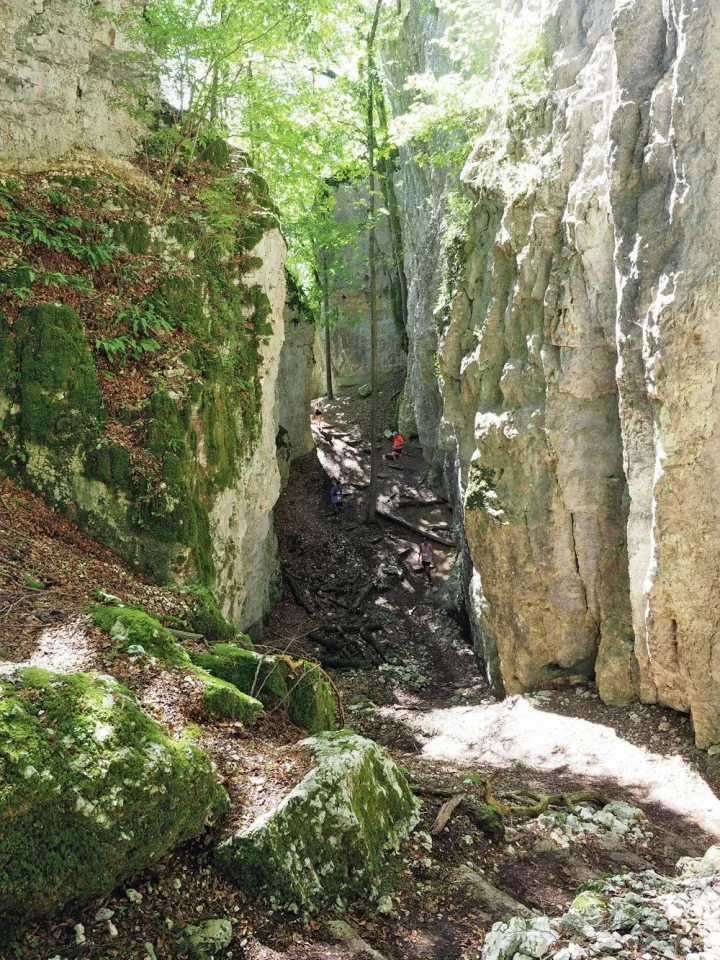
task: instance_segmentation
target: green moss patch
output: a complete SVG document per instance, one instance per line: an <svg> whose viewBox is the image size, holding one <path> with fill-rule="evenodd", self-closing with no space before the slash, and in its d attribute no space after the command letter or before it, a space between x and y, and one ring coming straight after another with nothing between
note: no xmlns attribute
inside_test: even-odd
<svg viewBox="0 0 720 960"><path fill-rule="evenodd" d="M313 733L334 729L335 701L331 687L316 667L304 661L290 663L286 659L264 656L231 644L214 644L211 653L190 653L193 663L212 674L233 684L240 690L258 699L269 709L281 704L295 724Z"/></svg>
<svg viewBox="0 0 720 960"><path fill-rule="evenodd" d="M0 916L14 920L52 914L68 903L107 893L123 879L147 867L177 843L200 834L208 821L227 810L227 796L217 781L208 756L186 742L177 742L141 710L132 694L110 678L79 674L67 676L6 664L0 668Z"/></svg>
<svg viewBox="0 0 720 960"><path fill-rule="evenodd" d="M209 716L224 719L233 719L248 722L263 713L263 704L258 700L242 692L233 684L221 679L212 676L200 668L195 668L195 674L203 685L203 699L205 708Z"/></svg>
<svg viewBox="0 0 720 960"><path fill-rule="evenodd" d="M254 824L224 841L215 852L219 866L233 882L250 895L264 894L275 908L310 914L323 907L343 906L352 894L376 891L382 876L385 857L418 823L418 804L399 768L380 746L349 731L322 734L304 742L315 751L317 765L273 811L260 817Z"/></svg>
<svg viewBox="0 0 720 960"><path fill-rule="evenodd" d="M133 648L141 648L148 655L156 658L159 663L166 666L190 669L192 665L189 655L178 643L172 633L164 627L158 621L142 611L126 607L98 606L93 612L93 622L118 643L119 649L123 652L133 652Z"/></svg>

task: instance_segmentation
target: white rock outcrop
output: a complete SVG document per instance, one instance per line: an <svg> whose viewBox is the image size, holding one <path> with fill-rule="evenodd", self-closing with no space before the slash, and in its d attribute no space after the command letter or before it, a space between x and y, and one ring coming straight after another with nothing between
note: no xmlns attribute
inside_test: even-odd
<svg viewBox="0 0 720 960"><path fill-rule="evenodd" d="M133 155L140 130L136 121L116 104L125 96L121 83L138 74L140 66L116 57L131 49L113 20L101 16L105 12L119 14L139 0L103 0L98 4L66 0L0 0L0 164L22 163L24 169L42 169L47 161L79 148L115 156Z"/></svg>
<svg viewBox="0 0 720 960"><path fill-rule="evenodd" d="M442 312L439 338L428 318L427 304L440 293L436 257L417 257L430 209L440 209L437 185L422 180L411 156L404 155L406 264L410 290L427 292L410 306L409 422L414 420L429 461L444 457L446 487L456 492L474 568L469 575L475 624L491 674L510 692L523 692L563 673L595 677L606 702L625 703L637 696L691 713L699 746L720 743L720 535L717 383L720 341L714 330L720 192L716 170L714 90L720 78L718 3L688 0L504 2L505 22L498 53L496 110L463 175L475 198L464 265ZM421 60L438 31L414 0L403 0L406 56ZM513 63L513 26L525 23L524 61ZM521 92L508 99L502 89L512 71ZM437 364L440 392L434 397L428 371Z"/></svg>
<svg viewBox="0 0 720 960"><path fill-rule="evenodd" d="M214 501L210 515L211 532L217 576L217 593L224 615L247 631L260 624L279 597L280 573L278 551L272 512L282 489L276 444L279 422L278 377L282 349L285 336L284 317L286 294L285 267L286 245L278 229L266 232L251 254L263 264L242 278L247 286L258 285L269 299L271 310L268 320L272 327L272 332L260 349L262 359L261 374L262 405L261 412L261 431L248 460L242 465L237 482L220 493Z"/></svg>

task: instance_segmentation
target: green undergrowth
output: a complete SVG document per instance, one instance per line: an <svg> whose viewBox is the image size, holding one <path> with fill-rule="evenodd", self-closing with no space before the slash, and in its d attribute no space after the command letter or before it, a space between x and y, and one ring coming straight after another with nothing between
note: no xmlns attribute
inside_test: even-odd
<svg viewBox="0 0 720 960"><path fill-rule="evenodd" d="M227 795L218 783L209 758L187 742L172 740L165 729L142 712L132 693L110 678L80 674L59 676L36 668L20 668L7 664L0 673L0 911L4 924L34 916L50 916L67 904L107 893L120 881L153 863L175 844L200 834L207 822L227 810Z"/></svg>
<svg viewBox="0 0 720 960"><path fill-rule="evenodd" d="M68 513L93 535L156 582L168 582L176 577L213 586L215 574L208 515L215 495L235 483L259 436L262 400L260 347L270 334L270 302L260 286L241 280L260 264L250 253L274 219L264 183L252 172L215 164L220 154L215 150L192 190L184 185L170 192L161 220L153 224L153 191L104 172L92 176L51 174L0 181L0 237L7 241L0 256L0 470L44 496L55 510Z"/></svg>

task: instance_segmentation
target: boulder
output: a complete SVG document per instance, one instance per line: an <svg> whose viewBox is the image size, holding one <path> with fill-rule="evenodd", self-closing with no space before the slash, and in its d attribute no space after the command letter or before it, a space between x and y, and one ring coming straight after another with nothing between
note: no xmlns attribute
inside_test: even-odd
<svg viewBox="0 0 720 960"><path fill-rule="evenodd" d="M93 612L93 622L117 642L118 650L132 656L146 654L165 667L190 670L203 687L203 702L209 716L249 721L263 711L263 703L237 688L232 682L213 676L204 669L194 665L188 652L179 644L174 635L157 620L143 611L129 607L97 606Z"/></svg>
<svg viewBox="0 0 720 960"><path fill-rule="evenodd" d="M315 752L317 765L274 809L262 815L253 824L222 842L216 851L217 861L228 877L250 895L265 894L274 907L307 914L329 905L343 905L352 892L376 892L386 851L394 849L418 822L418 804L399 768L380 746L349 731L322 734L302 742Z"/></svg>
<svg viewBox="0 0 720 960"><path fill-rule="evenodd" d="M221 955L231 943L233 934L231 922L226 919L209 919L197 925L189 925L184 929L181 947L190 960L210 960Z"/></svg>
<svg viewBox="0 0 720 960"><path fill-rule="evenodd" d="M335 698L331 687L318 668L304 661L292 661L288 658L264 656L229 643L213 645L211 653L191 653L192 662L210 674L234 685L241 691L254 697L270 708L281 702L295 724L311 733L334 729Z"/></svg>
<svg viewBox="0 0 720 960"><path fill-rule="evenodd" d="M547 917L528 919L514 917L507 923L495 923L486 938L482 954L482 960L508 960L522 956L532 958L542 958L548 954L558 939L558 935L551 925Z"/></svg>
<svg viewBox="0 0 720 960"><path fill-rule="evenodd" d="M16 919L52 914L69 903L108 893L125 878L147 867L179 842L200 834L208 823L227 809L228 801L207 755L187 742L173 740L164 728L145 714L129 691L110 678L83 674L57 675L43 670L3 664L0 673L0 916Z"/></svg>

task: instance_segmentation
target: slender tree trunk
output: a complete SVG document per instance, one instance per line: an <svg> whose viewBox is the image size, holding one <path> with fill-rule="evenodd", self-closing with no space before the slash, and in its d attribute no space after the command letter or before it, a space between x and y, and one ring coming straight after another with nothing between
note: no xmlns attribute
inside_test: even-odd
<svg viewBox="0 0 720 960"><path fill-rule="evenodd" d="M399 292L401 319L403 330L407 331L408 314L407 305L407 282L404 267L404 256L400 213L394 181L394 164L392 154L386 154L383 158L383 164L381 172L385 204L388 210L389 224L393 263ZM387 133L388 129L387 114L383 90L378 88L377 93L378 117L379 123L386 145L388 140Z"/></svg>
<svg viewBox="0 0 720 960"><path fill-rule="evenodd" d="M374 56L374 45L383 0L377 0L373 21L368 40L367 55L367 135L369 178L369 236L368 240L371 343L371 388L370 459L371 469L367 518L368 524L376 519L378 477L377 450L378 350L376 284L375 190L374 123L374 81L375 77Z"/></svg>
<svg viewBox="0 0 720 960"><path fill-rule="evenodd" d="M323 308L325 335L326 369L326 395L329 400L333 400L332 367L329 293L328 255L326 250L323 255L323 273L322 277L323 291Z"/></svg>

